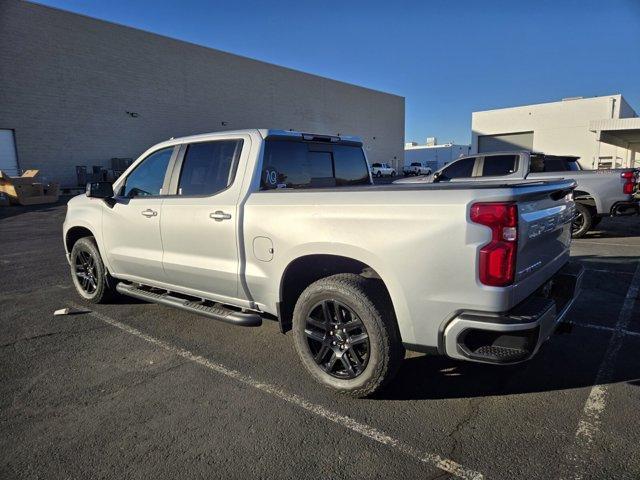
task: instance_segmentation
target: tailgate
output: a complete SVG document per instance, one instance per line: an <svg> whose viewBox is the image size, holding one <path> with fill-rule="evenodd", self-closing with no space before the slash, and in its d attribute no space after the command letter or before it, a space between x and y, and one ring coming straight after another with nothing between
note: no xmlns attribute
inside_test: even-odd
<svg viewBox="0 0 640 480"><path fill-rule="evenodd" d="M562 266L568 257L571 239L571 224L574 213L574 206L572 198L572 191L575 186L575 182L567 180L547 183L535 192L529 192L518 199L518 245L514 283L522 285L527 283L528 278L539 282L547 279L537 277L544 276L550 277ZM541 283L531 286L537 288Z"/></svg>

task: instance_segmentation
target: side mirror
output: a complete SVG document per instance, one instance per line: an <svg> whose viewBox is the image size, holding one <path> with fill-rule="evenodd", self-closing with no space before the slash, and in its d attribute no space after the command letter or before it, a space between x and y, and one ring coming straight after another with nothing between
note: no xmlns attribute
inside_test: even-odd
<svg viewBox="0 0 640 480"><path fill-rule="evenodd" d="M433 175L433 181L436 182L437 182L441 175L441 172L435 172Z"/></svg>
<svg viewBox="0 0 640 480"><path fill-rule="evenodd" d="M99 181L101 182L95 182L87 183L86 192L87 197L104 199L113 197L114 194L112 184L109 182Z"/></svg>

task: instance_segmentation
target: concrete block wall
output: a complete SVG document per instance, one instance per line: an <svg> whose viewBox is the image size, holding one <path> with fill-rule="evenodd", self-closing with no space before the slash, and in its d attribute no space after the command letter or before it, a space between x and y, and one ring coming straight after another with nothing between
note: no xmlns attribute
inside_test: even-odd
<svg viewBox="0 0 640 480"><path fill-rule="evenodd" d="M362 136L370 162L383 161L402 165L404 141L404 97L397 96L281 67L146 32L19 0L0 0L0 128L14 129L20 168L39 168L45 176L69 186L76 183L75 165L107 165L112 157L135 157L153 144L171 137L222 130L249 128L274 128L333 134L337 133ZM135 112L135 118L126 112Z"/></svg>

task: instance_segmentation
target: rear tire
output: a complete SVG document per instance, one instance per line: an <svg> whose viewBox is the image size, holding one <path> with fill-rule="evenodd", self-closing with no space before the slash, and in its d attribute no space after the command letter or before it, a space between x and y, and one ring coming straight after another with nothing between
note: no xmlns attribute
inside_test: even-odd
<svg viewBox="0 0 640 480"><path fill-rule="evenodd" d="M293 316L293 330L296 349L305 368L317 382L342 394L358 398L369 396L380 390L393 379L404 357L404 348L401 341L394 314L386 293L378 280L365 278L356 274L338 274L318 280L305 289L297 301Z"/></svg>
<svg viewBox="0 0 640 480"><path fill-rule="evenodd" d="M580 203L575 203L576 212L576 216L572 223L572 238L581 238L585 236L587 232L591 229L593 220L593 216L592 212L590 208Z"/></svg>
<svg viewBox="0 0 640 480"><path fill-rule="evenodd" d="M95 237L83 237L76 242L73 247L70 256L70 269L73 282L79 295L88 302L95 303L105 303L114 299L117 295L113 287L113 283L102 260L94 238Z"/></svg>

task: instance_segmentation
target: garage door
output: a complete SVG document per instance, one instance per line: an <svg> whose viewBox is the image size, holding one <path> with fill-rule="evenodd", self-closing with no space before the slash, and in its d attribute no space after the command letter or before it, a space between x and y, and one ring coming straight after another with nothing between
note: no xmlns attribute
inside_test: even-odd
<svg viewBox="0 0 640 480"><path fill-rule="evenodd" d="M527 150L531 151L533 148L533 132L518 132L520 133L515 133L495 135L488 135L478 136L478 152L510 151L515 150Z"/></svg>
<svg viewBox="0 0 640 480"><path fill-rule="evenodd" d="M7 174L13 176L18 175L18 166L14 138L13 130L0 129L0 169Z"/></svg>

